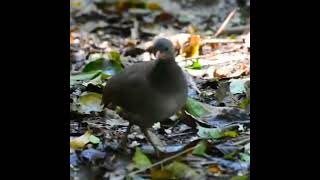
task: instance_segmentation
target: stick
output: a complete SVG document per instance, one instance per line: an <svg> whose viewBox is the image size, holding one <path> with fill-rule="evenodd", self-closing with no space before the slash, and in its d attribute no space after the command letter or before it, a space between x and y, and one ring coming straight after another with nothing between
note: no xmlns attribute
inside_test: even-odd
<svg viewBox="0 0 320 180"><path fill-rule="evenodd" d="M136 174L144 171L151 168L164 163L165 162L166 162L177 157L190 151L194 149L195 149L196 146L189 148L181 152L169 157L162 160L149 166L139 170L131 172L130 174L129 172L129 176L132 176Z"/></svg>
<svg viewBox="0 0 320 180"><path fill-rule="evenodd" d="M229 34L236 34L245 33L245 32L250 30L250 25L246 25L242 26L239 26L227 28L225 28L224 32L228 33Z"/></svg>
<svg viewBox="0 0 320 180"><path fill-rule="evenodd" d="M227 17L218 30L214 35L216 37L222 32L231 19L235 14L236 13L236 9L232 10L234 11L231 11Z"/></svg>
<svg viewBox="0 0 320 180"><path fill-rule="evenodd" d="M207 44L218 43L243 43L243 40L235 39L206 39L202 40L201 44L205 44L209 43Z"/></svg>

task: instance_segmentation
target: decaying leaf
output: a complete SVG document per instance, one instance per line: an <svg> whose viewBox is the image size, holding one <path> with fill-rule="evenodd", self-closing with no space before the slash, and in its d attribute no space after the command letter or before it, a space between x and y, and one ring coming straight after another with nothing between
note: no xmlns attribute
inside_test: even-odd
<svg viewBox="0 0 320 180"><path fill-rule="evenodd" d="M165 167L165 169L171 172L175 178L182 179L199 180L203 178L194 170L187 165L183 163L175 161Z"/></svg>
<svg viewBox="0 0 320 180"><path fill-rule="evenodd" d="M222 172L222 169L217 165L213 165L209 167L208 170L210 172L216 174L218 174Z"/></svg>
<svg viewBox="0 0 320 180"><path fill-rule="evenodd" d="M79 101L78 112L85 114L89 114L92 112L101 112L103 109L103 105L101 104L102 100L102 95L97 93L91 92L85 92L79 97Z"/></svg>
<svg viewBox="0 0 320 180"><path fill-rule="evenodd" d="M81 152L81 157L85 158L90 161L95 161L93 160L101 159L105 158L106 154L105 152L102 152L95 149L89 148L91 149L87 149Z"/></svg>
<svg viewBox="0 0 320 180"><path fill-rule="evenodd" d="M199 126L197 127L198 131L198 135L202 138L207 139L218 139L224 136L223 131L222 129L218 128L206 128Z"/></svg>
<svg viewBox="0 0 320 180"><path fill-rule="evenodd" d="M86 133L79 137L74 138L70 140L70 147L74 149L80 149L84 148L86 144L90 142L90 140L89 139L92 134L88 131Z"/></svg>
<svg viewBox="0 0 320 180"><path fill-rule="evenodd" d="M142 151L139 147L136 147L135 153L133 159L134 164L137 168L142 169L140 168L144 168L150 165L151 165L151 161L149 159Z"/></svg>
<svg viewBox="0 0 320 180"><path fill-rule="evenodd" d="M213 76L218 79L233 78L240 77L242 75L249 75L250 71L250 68L248 64L240 63L236 64L232 64L227 66L223 66L219 68L215 69Z"/></svg>
<svg viewBox="0 0 320 180"><path fill-rule="evenodd" d="M172 173L168 170L162 169L164 170L160 169L157 169L159 170L152 170L151 173L151 179L154 180L166 180L170 179L174 177L173 174L174 173Z"/></svg>
<svg viewBox="0 0 320 180"><path fill-rule="evenodd" d="M233 138L238 136L238 132L234 131L226 131L222 134L224 134L224 136L228 137L232 137Z"/></svg>
<svg viewBox="0 0 320 180"><path fill-rule="evenodd" d="M207 156L206 151L207 147L206 146L206 142L204 141L200 141L196 146L192 153L195 155L203 156Z"/></svg>
<svg viewBox="0 0 320 180"><path fill-rule="evenodd" d="M233 94L242 94L246 93L245 83L246 84L249 80L250 82L250 78L246 78L244 79L232 79L230 80L230 84L229 89L230 87L230 92Z"/></svg>
<svg viewBox="0 0 320 180"><path fill-rule="evenodd" d="M230 179L231 180L246 180L250 179L246 176L235 176Z"/></svg>
<svg viewBox="0 0 320 180"><path fill-rule="evenodd" d="M199 55L200 41L200 36L198 35L191 35L191 37L190 37L187 45L183 48L183 52L185 53L185 57L194 57Z"/></svg>
<svg viewBox="0 0 320 180"><path fill-rule="evenodd" d="M200 102L191 98L188 98L185 106L186 111L192 115L196 117L205 117L211 114L211 111L206 104Z"/></svg>

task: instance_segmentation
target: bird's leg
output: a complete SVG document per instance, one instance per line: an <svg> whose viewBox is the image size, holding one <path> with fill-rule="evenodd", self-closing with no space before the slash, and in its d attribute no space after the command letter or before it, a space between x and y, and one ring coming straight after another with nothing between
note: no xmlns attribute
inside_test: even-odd
<svg viewBox="0 0 320 180"><path fill-rule="evenodd" d="M141 129L147 139L152 145L155 151L157 157L160 157L161 151L153 141L151 137L150 136L149 132L148 132L147 128L143 128L143 126Z"/></svg>
<svg viewBox="0 0 320 180"><path fill-rule="evenodd" d="M133 124L130 122L129 123L129 124L125 133L124 137L122 139L120 144L122 148L126 147L127 141L127 136L129 135L130 131L131 128Z"/></svg>

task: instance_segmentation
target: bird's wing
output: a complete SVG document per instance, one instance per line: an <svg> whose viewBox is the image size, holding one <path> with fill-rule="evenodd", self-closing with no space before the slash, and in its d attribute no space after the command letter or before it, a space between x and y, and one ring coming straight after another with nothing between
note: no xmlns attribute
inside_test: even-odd
<svg viewBox="0 0 320 180"><path fill-rule="evenodd" d="M152 66L152 63L140 63L134 65L127 69L126 69L121 73L111 78L107 84L104 94L104 102L111 102L121 106L125 106L130 107L130 109L140 102L143 97L143 93L147 91L148 87L147 83L146 78L147 71L141 69L148 69L148 66Z"/></svg>

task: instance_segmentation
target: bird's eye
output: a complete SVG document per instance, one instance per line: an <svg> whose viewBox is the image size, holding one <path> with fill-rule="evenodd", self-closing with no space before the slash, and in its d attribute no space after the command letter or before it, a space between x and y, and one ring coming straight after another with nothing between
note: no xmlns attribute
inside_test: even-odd
<svg viewBox="0 0 320 180"><path fill-rule="evenodd" d="M167 51L170 49L168 47L164 47L164 50Z"/></svg>

